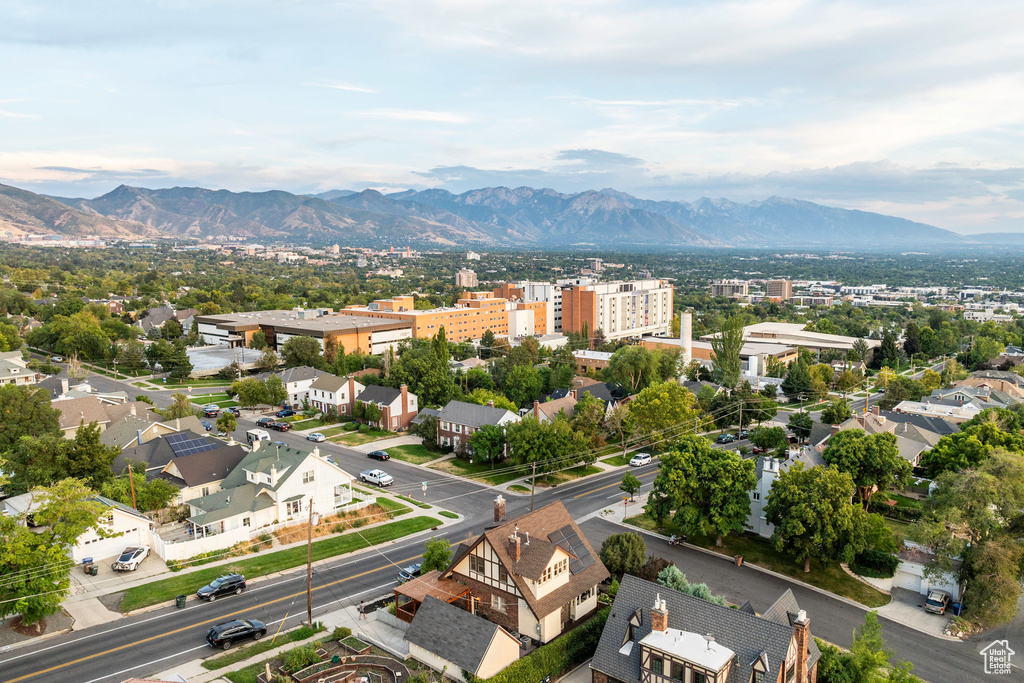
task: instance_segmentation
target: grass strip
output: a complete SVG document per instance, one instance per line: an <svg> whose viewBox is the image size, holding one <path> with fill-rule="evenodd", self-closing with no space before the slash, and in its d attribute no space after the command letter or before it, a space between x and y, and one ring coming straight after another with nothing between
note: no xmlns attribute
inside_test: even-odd
<svg viewBox="0 0 1024 683"><path fill-rule="evenodd" d="M270 637L243 648L236 649L222 656L205 659L202 663L203 668L210 670L216 670L247 659L290 642L297 642L306 639L326 629L320 622L314 622L318 628L314 629L308 626L303 626L285 633L275 638L268 633Z"/></svg>
<svg viewBox="0 0 1024 683"><path fill-rule="evenodd" d="M631 456L617 455L615 456L601 459L600 462L608 464L614 466L621 466L628 465Z"/></svg>
<svg viewBox="0 0 1024 683"><path fill-rule="evenodd" d="M389 513L395 513L391 516L398 516L412 511L411 508L389 498L381 497L377 497L375 503Z"/></svg>
<svg viewBox="0 0 1024 683"><path fill-rule="evenodd" d="M871 608L876 608L889 603L892 598L845 573L838 563L825 563L812 559L810 573L804 573L802 562L798 563L794 559L775 550L767 540L748 534L731 534L725 537L722 547L714 547L715 538L687 534L688 542L729 557L742 555L744 563L754 564L853 600ZM647 530L667 534L679 534L680 530L671 521L660 529L653 518L645 513L623 520L628 524Z"/></svg>
<svg viewBox="0 0 1024 683"><path fill-rule="evenodd" d="M429 451L426 447L421 444L412 444L386 448L391 458L417 465L421 465L439 458L442 454Z"/></svg>
<svg viewBox="0 0 1024 683"><path fill-rule="evenodd" d="M433 507L431 505L423 502L417 501L413 499L406 496L396 494L397 498L422 509L430 509Z"/></svg>
<svg viewBox="0 0 1024 683"><path fill-rule="evenodd" d="M459 515L450 511L444 510L438 510L438 514L444 517L452 519L458 519Z"/></svg>
<svg viewBox="0 0 1024 683"><path fill-rule="evenodd" d="M132 588L124 592L121 604L121 612L128 612L151 605L169 601L179 594L190 594L219 576L230 573L241 573L249 579L281 571L306 563L306 547L302 546L280 551L267 553L218 566L156 581ZM440 525L441 521L431 517L415 517L370 528L358 533L348 533L312 543L312 552L314 561L348 553L393 540Z"/></svg>
<svg viewBox="0 0 1024 683"><path fill-rule="evenodd" d="M303 430L321 427L326 424L323 420L315 418L293 422L293 428L297 430Z"/></svg>

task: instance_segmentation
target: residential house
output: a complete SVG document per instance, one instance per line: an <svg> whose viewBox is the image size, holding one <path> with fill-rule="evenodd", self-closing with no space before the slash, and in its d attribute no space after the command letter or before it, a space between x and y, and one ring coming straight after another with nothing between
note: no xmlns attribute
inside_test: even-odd
<svg viewBox="0 0 1024 683"><path fill-rule="evenodd" d="M153 523L149 517L126 505L99 495L88 497L89 501L99 503L103 509L99 531L94 529L87 530L77 540L75 545L69 548L69 555L76 564L88 557L98 560L118 555L128 546L149 545L150 533ZM2 503L3 514L20 518L23 524L30 524L29 515L41 505L34 491L5 499Z"/></svg>
<svg viewBox="0 0 1024 683"><path fill-rule="evenodd" d="M781 461L771 456L758 456L755 470L756 482L755 487L748 492L750 499L750 506L745 527L765 538L771 537L775 526L767 521L764 511L773 484L782 472L786 471L799 462L806 468L825 466L825 462L818 447L791 449L785 460Z"/></svg>
<svg viewBox="0 0 1024 683"><path fill-rule="evenodd" d="M435 670L462 681L467 680L462 672L467 672L478 679L488 679L500 672L519 658L521 645L519 640L503 627L435 597L426 595L405 635L411 657Z"/></svg>
<svg viewBox="0 0 1024 683"><path fill-rule="evenodd" d="M572 352L577 364L577 373L584 374L589 371L600 372L609 366L612 353L585 349Z"/></svg>
<svg viewBox="0 0 1024 683"><path fill-rule="evenodd" d="M960 584L955 576L960 572L961 560L954 560L953 573L944 573L940 575L927 575L925 569L935 558L935 554L929 547L905 540L897 556L900 561L891 580L884 581L880 587L888 591L892 588L902 588L924 596L931 590L943 590L949 593L953 600L957 601L960 596Z"/></svg>
<svg viewBox="0 0 1024 683"><path fill-rule="evenodd" d="M80 380L69 378L63 378L55 376L50 376L37 382L37 386L46 389L50 395L51 400L55 400L67 392L73 387L79 384Z"/></svg>
<svg viewBox="0 0 1024 683"><path fill-rule="evenodd" d="M287 446L258 441L253 444L253 449L221 483L219 491L186 502L192 512L188 520L197 538L242 528L258 529L279 524L298 523L307 519L311 508L320 515L331 515L339 508L352 502L352 476L321 455L317 447L311 452Z"/></svg>
<svg viewBox="0 0 1024 683"><path fill-rule="evenodd" d="M574 413L575 406L577 402L575 390L570 390L569 394L560 398L553 399L542 402L538 401L533 401L532 413L532 417L540 422L553 422L561 412L567 418L571 418Z"/></svg>
<svg viewBox="0 0 1024 683"><path fill-rule="evenodd" d="M23 386L36 384L40 377L34 370L27 369L27 361L23 360L21 351L0 352L0 386L7 385L14 385Z"/></svg>
<svg viewBox="0 0 1024 683"><path fill-rule="evenodd" d="M1004 394L1018 400L1024 400L1024 377L1014 372L994 370L976 371L965 379L955 383L954 387L962 387L985 388ZM1016 356L1020 360L1024 361L1024 356Z"/></svg>
<svg viewBox="0 0 1024 683"><path fill-rule="evenodd" d="M86 397L95 397L105 404L115 404L126 403L130 400L126 391L98 391L87 381L82 381L62 392L54 401L58 401Z"/></svg>
<svg viewBox="0 0 1024 683"><path fill-rule="evenodd" d="M486 425L500 426L519 421L519 416L515 413L505 409L494 407L492 400L486 406L454 400L448 402L441 410L438 416L437 442L439 446L450 447L456 451L470 453L469 438L471 434Z"/></svg>
<svg viewBox="0 0 1024 683"><path fill-rule="evenodd" d="M692 683L815 683L820 652L810 633L810 618L800 607L788 588L763 614L758 616L749 602L739 609L718 605L627 574L622 580L590 666L593 683L667 683L675 681Z"/></svg>
<svg viewBox="0 0 1024 683"><path fill-rule="evenodd" d="M502 523L486 530L477 538L459 549L444 577L460 582L469 588L472 604L471 611L499 625L507 631L522 634L542 643L550 641L593 613L597 608L598 585L610 576L596 552L561 502L557 501L512 520L504 521L505 500L499 496L495 501L495 520Z"/></svg>
<svg viewBox="0 0 1024 683"><path fill-rule="evenodd" d="M312 407L324 413L332 411L339 416L347 416L352 414L355 399L366 387L355 380L353 376L339 377L329 374L324 374L317 377L309 386L307 399Z"/></svg>
<svg viewBox="0 0 1024 683"><path fill-rule="evenodd" d="M301 406L304 402L309 400L309 391L312 384L316 379L329 373L307 366L297 366L275 373L282 381L288 396L286 400L293 407ZM257 376L258 379L267 379L271 373L263 373Z"/></svg>
<svg viewBox="0 0 1024 683"><path fill-rule="evenodd" d="M103 408L109 420L100 437L100 442L105 445L125 448L143 443L159 437L188 430L201 432L205 430L200 420L194 415L168 420L154 411L150 405L140 401L134 401L124 404L104 405Z"/></svg>
<svg viewBox="0 0 1024 683"><path fill-rule="evenodd" d="M187 501L213 494L221 490L222 482L246 457L247 451L238 444L231 444L205 451L173 456L170 460L155 476L170 482L180 489L175 504L180 505Z"/></svg>
<svg viewBox="0 0 1024 683"><path fill-rule="evenodd" d="M72 398L52 402L51 406L60 412L58 419L60 428L65 438L73 439L78 429L82 425L97 424L102 432L110 422L100 398L93 396L85 396L80 398Z"/></svg>
<svg viewBox="0 0 1024 683"><path fill-rule="evenodd" d="M194 308L190 308L182 310L175 310L169 306L149 308L145 314L136 324L141 328L144 333L148 335L151 329L156 328L162 328L165 323L172 319L176 320L182 327L183 331L188 332L191 328L194 321L194 316L199 314L198 310Z"/></svg>
<svg viewBox="0 0 1024 683"><path fill-rule="evenodd" d="M130 461L133 465L135 472L144 471L148 477L156 477L174 458L192 454L215 450L224 446L224 442L210 437L201 430L182 429L171 434L152 439L124 448L111 465L113 471L119 474L125 470Z"/></svg>
<svg viewBox="0 0 1024 683"><path fill-rule="evenodd" d="M403 384L397 389L380 385L368 385L355 399L357 403L377 405L381 412L381 419L375 424L384 429L394 431L407 429L418 412L418 400L416 394L409 392L407 385Z"/></svg>

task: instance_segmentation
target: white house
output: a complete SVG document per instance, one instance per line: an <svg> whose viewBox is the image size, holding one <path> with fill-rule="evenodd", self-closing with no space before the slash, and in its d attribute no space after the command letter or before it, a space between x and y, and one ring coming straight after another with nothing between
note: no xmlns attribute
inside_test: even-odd
<svg viewBox="0 0 1024 683"><path fill-rule="evenodd" d="M322 456L317 447L310 452L282 445L255 442L252 450L220 484L220 490L199 498L187 501L191 511L189 521L197 537L247 528L253 529L291 522L298 523L307 520L311 504L318 515L331 515L339 508L352 502L352 476Z"/></svg>
<svg viewBox="0 0 1024 683"><path fill-rule="evenodd" d="M279 373L274 373L280 377L288 395L286 400L290 405L297 406L308 400L310 387L317 378L329 374L308 366L299 366L286 369ZM261 374L258 378L265 379L270 374Z"/></svg>
<svg viewBox="0 0 1024 683"><path fill-rule="evenodd" d="M79 537L76 544L68 550L73 561L77 563L88 557L98 560L119 555L127 546L149 545L150 533L153 523L148 517L132 508L105 497L94 495L87 500L99 503L104 509L101 519L103 537L95 530L88 530ZM33 492L23 494L5 499L2 504L3 514L24 519L41 504Z"/></svg>
<svg viewBox="0 0 1024 683"><path fill-rule="evenodd" d="M345 377L339 377L329 374L323 374L318 377L309 385L308 400L311 406L322 412L326 412L332 408L339 415L351 415L356 396L362 393L365 387L351 376Z"/></svg>
<svg viewBox="0 0 1024 683"><path fill-rule="evenodd" d="M794 464L798 462L803 463L806 468L821 466L825 464L820 452L814 448L805 448L801 450L795 449L790 451L786 460L781 462L770 456L762 456L758 458L755 472L757 481L754 488L748 492L750 499L750 509L745 527L765 538L771 537L775 527L767 521L764 514L764 509L773 483L778 477L781 471L786 471Z"/></svg>
<svg viewBox="0 0 1024 683"><path fill-rule="evenodd" d="M20 351L13 351L0 353L0 385L14 384L15 385L29 385L34 384L38 381L38 376L36 372L27 368L27 361L24 360Z"/></svg>

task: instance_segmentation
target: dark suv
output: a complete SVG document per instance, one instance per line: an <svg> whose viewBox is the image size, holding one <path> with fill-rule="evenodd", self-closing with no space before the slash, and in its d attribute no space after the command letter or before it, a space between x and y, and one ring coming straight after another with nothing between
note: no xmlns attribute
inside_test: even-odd
<svg viewBox="0 0 1024 683"><path fill-rule="evenodd" d="M267 426L268 428L283 432L288 431L292 429L292 425L290 423L278 421L271 421Z"/></svg>
<svg viewBox="0 0 1024 683"><path fill-rule="evenodd" d="M254 619L252 620L234 620L218 624L211 628L206 635L207 643L212 647L227 650L236 642L247 639L259 640L266 634L267 630L264 623Z"/></svg>
<svg viewBox="0 0 1024 683"><path fill-rule="evenodd" d="M259 427L264 428L268 426L275 421L271 418L267 417L262 417L264 418L259 418L256 422L256 426Z"/></svg>
<svg viewBox="0 0 1024 683"><path fill-rule="evenodd" d="M202 599L213 601L218 597L229 594L240 594L246 587L246 582L244 576L237 574L227 574L219 577L207 585L201 588L197 592L197 596Z"/></svg>

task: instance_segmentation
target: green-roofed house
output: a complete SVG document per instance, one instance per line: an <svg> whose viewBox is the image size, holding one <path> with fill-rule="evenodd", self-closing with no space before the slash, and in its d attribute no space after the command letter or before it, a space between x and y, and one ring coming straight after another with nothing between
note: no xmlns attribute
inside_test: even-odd
<svg viewBox="0 0 1024 683"><path fill-rule="evenodd" d="M286 445L255 442L253 448L222 482L220 491L187 501L192 515L188 519L197 538L245 528L255 531L278 524L306 522L312 503L314 514L329 516L353 501L351 485L355 478L330 461L316 447L311 451L297 449Z"/></svg>

